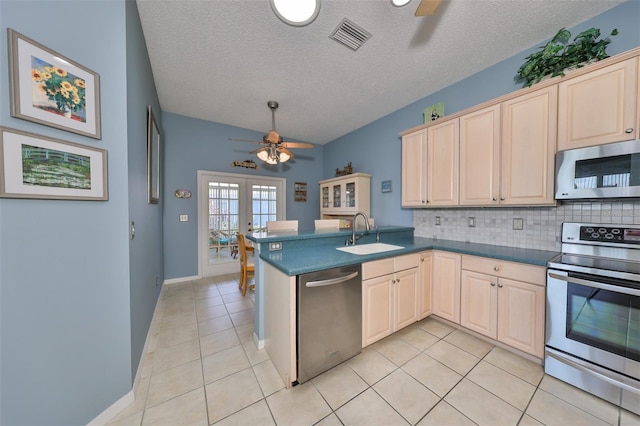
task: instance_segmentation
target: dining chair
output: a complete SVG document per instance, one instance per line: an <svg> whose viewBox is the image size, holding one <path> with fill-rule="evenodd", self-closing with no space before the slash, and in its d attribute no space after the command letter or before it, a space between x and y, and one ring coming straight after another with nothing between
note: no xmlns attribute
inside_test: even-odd
<svg viewBox="0 0 640 426"><path fill-rule="evenodd" d="M247 246L244 235L238 232L237 237L239 249L240 265L240 278L239 287L241 291L243 296L245 296L248 288L253 290L254 285L248 286L248 279L255 276L255 265L249 261L248 257L248 253L253 253L255 248Z"/></svg>
<svg viewBox="0 0 640 426"><path fill-rule="evenodd" d="M315 229L339 229L340 224L340 220L338 219L320 219L318 220L314 220Z"/></svg>
<svg viewBox="0 0 640 426"><path fill-rule="evenodd" d="M298 220L283 220L281 221L267 221L267 232L278 231L298 231Z"/></svg>

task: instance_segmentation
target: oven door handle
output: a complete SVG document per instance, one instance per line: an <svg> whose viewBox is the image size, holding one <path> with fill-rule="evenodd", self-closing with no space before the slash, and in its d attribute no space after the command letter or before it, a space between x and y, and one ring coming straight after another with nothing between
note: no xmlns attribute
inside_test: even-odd
<svg viewBox="0 0 640 426"><path fill-rule="evenodd" d="M615 378L611 377L604 372L596 371L593 367L589 366L583 361L570 358L558 351L547 346L545 350L546 355L551 357L562 363L564 363L584 373L600 379L615 386L619 387L636 395L640 395L640 389L637 388Z"/></svg>
<svg viewBox="0 0 640 426"><path fill-rule="evenodd" d="M583 279L579 278L563 276L552 272L548 272L548 276L552 278L564 281L587 286L589 287L596 288L629 295L636 296L640 296L640 289L634 289L622 286L616 286Z"/></svg>

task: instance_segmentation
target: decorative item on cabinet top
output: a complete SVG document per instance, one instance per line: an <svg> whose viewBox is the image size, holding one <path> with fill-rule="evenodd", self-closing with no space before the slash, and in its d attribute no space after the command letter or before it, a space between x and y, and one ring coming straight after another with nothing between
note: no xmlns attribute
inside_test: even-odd
<svg viewBox="0 0 640 426"><path fill-rule="evenodd" d="M258 169L258 165L252 160L246 160L244 161L233 161L232 163L232 167L242 167L247 168Z"/></svg>
<svg viewBox="0 0 640 426"><path fill-rule="evenodd" d="M548 77L564 76L566 71L572 68L580 68L592 62L596 62L609 57L606 51L606 47L611 41L609 37L599 40L600 30L595 28L591 28L576 35L570 44L571 33L563 27L545 46L541 46L540 50L530 55L525 59L525 63L519 68L517 74L518 80L525 80L525 88ZM613 29L609 36L614 36L618 34L618 29Z"/></svg>
<svg viewBox="0 0 640 426"><path fill-rule="evenodd" d="M336 169L336 176L343 176L348 175L353 173L353 170L352 163L350 162L341 170L337 168Z"/></svg>
<svg viewBox="0 0 640 426"><path fill-rule="evenodd" d="M424 122L425 124L438 119L445 115L444 110L444 102L440 102L428 107L424 111Z"/></svg>

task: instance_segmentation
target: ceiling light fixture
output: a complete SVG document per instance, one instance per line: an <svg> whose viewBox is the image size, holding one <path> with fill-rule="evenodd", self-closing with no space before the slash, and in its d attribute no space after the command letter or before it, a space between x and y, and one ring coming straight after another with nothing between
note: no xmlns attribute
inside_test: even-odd
<svg viewBox="0 0 640 426"><path fill-rule="evenodd" d="M320 0L270 0L271 7L280 20L288 24L294 26L304 26L309 24L315 20L318 15L320 8Z"/></svg>
<svg viewBox="0 0 640 426"><path fill-rule="evenodd" d="M391 0L391 2L394 6L399 7L405 6L407 4L412 0Z"/></svg>
<svg viewBox="0 0 640 426"><path fill-rule="evenodd" d="M286 162L294 156L287 148L281 147L269 146L260 148L256 153L257 157L268 164L273 165Z"/></svg>

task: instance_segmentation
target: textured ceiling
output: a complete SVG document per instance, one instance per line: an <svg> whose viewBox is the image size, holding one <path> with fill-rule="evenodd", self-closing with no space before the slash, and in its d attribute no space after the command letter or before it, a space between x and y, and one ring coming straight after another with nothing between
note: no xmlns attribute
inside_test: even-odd
<svg viewBox="0 0 640 426"><path fill-rule="evenodd" d="M268 0L136 0L161 106L164 111L264 132L271 128L271 113L267 106L267 100L276 100L281 105L276 114L276 129L285 137L318 144L324 144L369 123L553 36L562 27L571 27L623 2L612 0L445 0L434 16L414 17L417 0L401 8L392 6L390 0L322 0L318 18L306 27L292 27L280 21L272 11ZM328 37L345 17L371 33L372 37L355 52Z"/></svg>

